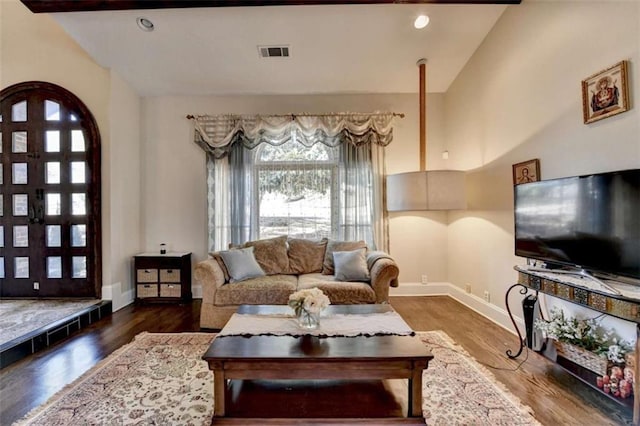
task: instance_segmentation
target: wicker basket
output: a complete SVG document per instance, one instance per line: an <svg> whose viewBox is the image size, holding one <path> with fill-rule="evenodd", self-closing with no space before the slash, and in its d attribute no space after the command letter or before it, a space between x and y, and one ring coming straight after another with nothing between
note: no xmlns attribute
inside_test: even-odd
<svg viewBox="0 0 640 426"><path fill-rule="evenodd" d="M554 340L554 344L558 355L602 376L607 375L608 360L580 347L564 342Z"/></svg>

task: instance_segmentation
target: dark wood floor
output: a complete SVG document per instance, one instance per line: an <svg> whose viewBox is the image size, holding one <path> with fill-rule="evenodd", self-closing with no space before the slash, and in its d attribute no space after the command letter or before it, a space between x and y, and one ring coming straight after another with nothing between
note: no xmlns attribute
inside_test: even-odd
<svg viewBox="0 0 640 426"><path fill-rule="evenodd" d="M491 371L509 390L535 411L536 417L543 425L605 425L631 424L630 414L571 376L558 366L536 353L529 352L528 358L517 371L513 371L521 360L509 360L505 355L505 350L517 348L517 337L450 298L444 297L396 297L391 300L392 305L414 329L420 331L443 330L482 364L497 367ZM43 402L116 349L132 340L135 335L143 331L160 332L198 331L200 301L185 305L129 306L94 324L54 346L21 361L0 371L0 425L9 425Z"/></svg>

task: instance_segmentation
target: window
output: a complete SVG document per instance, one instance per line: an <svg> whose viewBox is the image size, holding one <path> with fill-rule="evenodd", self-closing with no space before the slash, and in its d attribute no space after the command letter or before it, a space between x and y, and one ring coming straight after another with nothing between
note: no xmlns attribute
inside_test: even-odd
<svg viewBox="0 0 640 426"><path fill-rule="evenodd" d="M337 174L337 149L317 143L310 148L291 140L281 145L262 144L256 151L254 178L256 189L257 219L258 238L268 238L283 235L299 238L314 238L330 237L335 233L337 214L336 210Z"/></svg>
<svg viewBox="0 0 640 426"><path fill-rule="evenodd" d="M387 220L384 208L384 148L392 141L391 113L370 114L344 113L340 114L301 115L243 116L229 114L193 117L195 125L195 142L207 153L208 221L209 250L226 250L230 244L241 244L247 241L284 235L310 239L330 238L338 240L364 240L370 249L388 250Z"/></svg>

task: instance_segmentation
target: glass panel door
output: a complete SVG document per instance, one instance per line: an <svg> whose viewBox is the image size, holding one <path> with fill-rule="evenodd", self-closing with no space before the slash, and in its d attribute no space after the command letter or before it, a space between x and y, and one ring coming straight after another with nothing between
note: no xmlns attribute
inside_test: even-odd
<svg viewBox="0 0 640 426"><path fill-rule="evenodd" d="M0 296L9 297L94 297L100 294L99 157L99 143L95 122L84 105L74 105L75 96L58 92L59 87L43 83L42 90L18 90L2 97L0 105L0 127L2 160L0 173Z"/></svg>

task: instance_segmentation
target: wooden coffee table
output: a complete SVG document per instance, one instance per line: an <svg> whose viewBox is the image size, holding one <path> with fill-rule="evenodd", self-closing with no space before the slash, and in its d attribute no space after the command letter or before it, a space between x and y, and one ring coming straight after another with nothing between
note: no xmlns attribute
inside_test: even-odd
<svg viewBox="0 0 640 426"><path fill-rule="evenodd" d="M215 339L203 356L214 376L214 417L225 417L228 399L227 390L229 380L302 380L325 379L355 380L368 379L408 379L408 417L422 417L422 374L433 356L417 336L387 336L330 337L322 338L307 336L302 337L280 336L226 336ZM383 313L394 310L388 305L330 305L322 315L347 314ZM290 313L291 309L286 306L242 305L237 312L245 314L275 314Z"/></svg>

